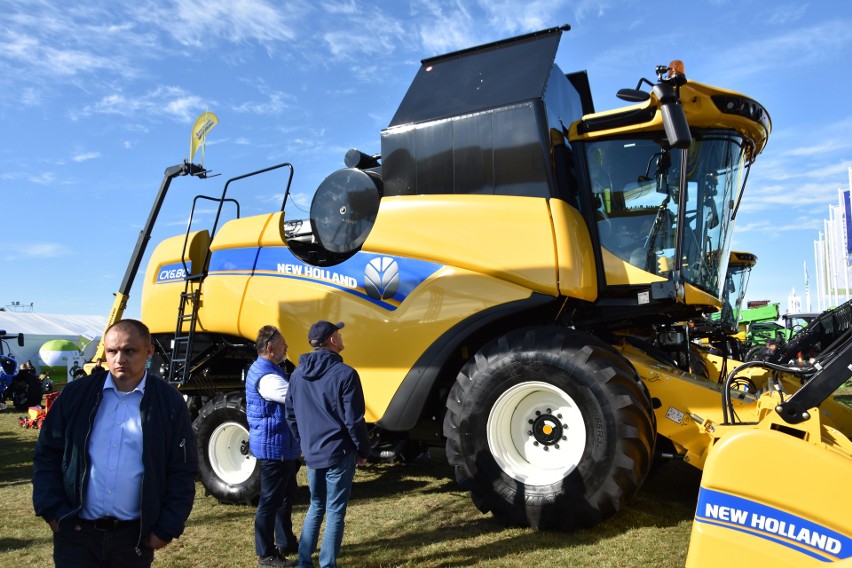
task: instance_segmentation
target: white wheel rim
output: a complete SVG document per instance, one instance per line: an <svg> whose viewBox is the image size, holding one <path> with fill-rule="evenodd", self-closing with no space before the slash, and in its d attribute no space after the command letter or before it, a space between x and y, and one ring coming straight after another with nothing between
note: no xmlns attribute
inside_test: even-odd
<svg viewBox="0 0 852 568"><path fill-rule="evenodd" d="M236 422L225 422L216 427L211 435L208 445L208 452L211 467L217 476L226 483L232 485L238 485L249 479L256 467L256 458L247 452L249 433L242 425Z"/></svg>
<svg viewBox="0 0 852 568"><path fill-rule="evenodd" d="M503 471L514 479L529 485L547 485L561 481L577 467L585 449L586 429L581 412L572 398L559 388L544 382L525 382L512 387L501 394L490 411L487 423L487 442L492 455Z"/></svg>

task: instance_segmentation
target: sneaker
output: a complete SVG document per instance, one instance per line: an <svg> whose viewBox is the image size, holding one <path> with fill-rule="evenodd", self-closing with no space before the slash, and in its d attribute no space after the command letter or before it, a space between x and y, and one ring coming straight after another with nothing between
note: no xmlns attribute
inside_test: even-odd
<svg viewBox="0 0 852 568"><path fill-rule="evenodd" d="M282 557L287 554L298 554L299 546L298 541L294 539L285 547L277 547L278 554Z"/></svg>
<svg viewBox="0 0 852 568"><path fill-rule="evenodd" d="M259 557L258 562L258 567L279 567L277 568L286 567L297 567L297 560L288 560L282 557L276 556L263 557Z"/></svg>

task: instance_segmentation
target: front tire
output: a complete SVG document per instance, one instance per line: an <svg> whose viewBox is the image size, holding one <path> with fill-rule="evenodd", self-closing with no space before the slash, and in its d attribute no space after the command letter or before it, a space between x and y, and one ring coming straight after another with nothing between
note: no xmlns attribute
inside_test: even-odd
<svg viewBox="0 0 852 568"><path fill-rule="evenodd" d="M612 347L591 336L556 327L516 330L484 346L462 369L448 397L444 426L448 459L455 468L457 482L469 490L475 503L482 512L490 512L508 524L527 525L535 529L558 528L565 530L593 526L620 510L641 486L651 466L655 436L655 426L648 395L631 366Z"/></svg>
<svg viewBox="0 0 852 568"><path fill-rule="evenodd" d="M260 477L257 461L249 450L249 435L244 398L241 393L231 393L227 395L219 395L202 407L193 423L199 458L199 469L202 483L208 494L217 498L220 503L233 504L253 504L258 500Z"/></svg>

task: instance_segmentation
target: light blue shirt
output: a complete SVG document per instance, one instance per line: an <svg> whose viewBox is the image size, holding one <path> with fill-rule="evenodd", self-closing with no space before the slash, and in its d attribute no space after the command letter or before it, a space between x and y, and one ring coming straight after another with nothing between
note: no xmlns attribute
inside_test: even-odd
<svg viewBox="0 0 852 568"><path fill-rule="evenodd" d="M143 436L141 424L140 403L143 396L148 372L133 391L123 393L116 388L112 375L108 374L103 387L103 398L98 408L88 445L89 467L85 502L80 515L82 519L95 519L105 517L114 517L124 520L139 519L141 510L141 492L143 472Z"/></svg>

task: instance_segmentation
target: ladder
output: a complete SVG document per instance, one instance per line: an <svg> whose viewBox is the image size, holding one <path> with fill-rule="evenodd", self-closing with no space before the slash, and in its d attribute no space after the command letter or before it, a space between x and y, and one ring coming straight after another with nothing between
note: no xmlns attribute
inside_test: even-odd
<svg viewBox="0 0 852 568"><path fill-rule="evenodd" d="M198 201L206 200L218 203L214 222L209 234L211 241L218 228L223 205L231 202L236 208L236 218L240 218L240 205L235 199L225 197L229 186L232 182L284 167L289 168L289 174L282 204L281 211L285 209L294 172L292 164L286 163L280 164L229 179L225 184L221 196L217 198L198 194L193 200L185 235L181 260L185 273L185 285L180 297L177 321L166 380L171 384L184 385L190 380L193 368L204 368L222 347L210 346L195 354L193 349L197 322L197 314L201 296L201 288L206 274L211 252L208 244L204 259L197 268L197 272L193 274L192 265L187 265L185 256Z"/></svg>
<svg viewBox="0 0 852 568"><path fill-rule="evenodd" d="M172 344L172 350L167 379L169 383L182 385L187 383L190 377L193 351L192 349L197 320L196 316L201 294L201 274L186 277L184 292L181 293L175 334ZM198 280L198 286L191 291L191 285L194 280Z"/></svg>

